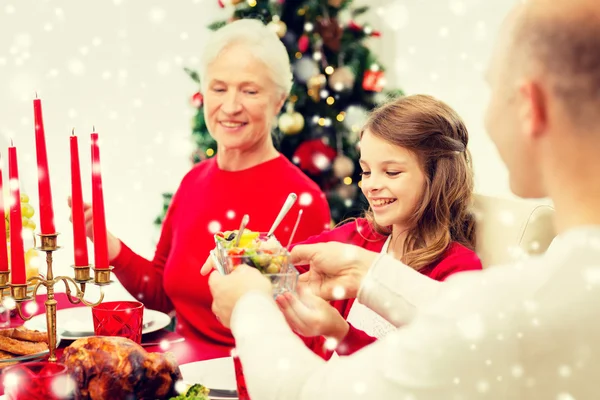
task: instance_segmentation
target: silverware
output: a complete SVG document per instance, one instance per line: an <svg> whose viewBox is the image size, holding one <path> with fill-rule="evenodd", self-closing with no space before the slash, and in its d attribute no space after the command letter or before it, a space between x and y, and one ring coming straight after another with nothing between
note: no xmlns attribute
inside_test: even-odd
<svg viewBox="0 0 600 400"><path fill-rule="evenodd" d="M227 398L236 399L238 398L238 394L236 390L218 389L209 389L208 397Z"/></svg>
<svg viewBox="0 0 600 400"><path fill-rule="evenodd" d="M234 247L238 247L241 239L242 234L247 225L249 221L249 215L245 214L242 219L237 235L235 239Z"/></svg>
<svg viewBox="0 0 600 400"><path fill-rule="evenodd" d="M303 213L303 209L300 209L293 229L291 234L289 238L288 245L287 243L286 249L290 250L289 249L289 248L295 235L297 229Z"/></svg>
<svg viewBox="0 0 600 400"><path fill-rule="evenodd" d="M216 249L214 249L210 251L210 255L214 264L216 269L223 275L226 275L225 270L222 263L220 259L217 255L216 253Z"/></svg>
<svg viewBox="0 0 600 400"><path fill-rule="evenodd" d="M96 332L92 331L63 331L59 334L62 336L75 337L81 337L94 336ZM142 330L144 330L150 327L155 324L155 320L152 320L142 324Z"/></svg>
<svg viewBox="0 0 600 400"><path fill-rule="evenodd" d="M267 234L267 238L270 238L273 234L275 230L289 211L297 199L297 195L294 193L290 193L287 198L284 204L272 226Z"/></svg>
<svg viewBox="0 0 600 400"><path fill-rule="evenodd" d="M166 339L158 342L148 342L146 343L142 342L141 345L143 347L155 346L168 345L179 343L185 341L185 338L182 337L180 338L170 340Z"/></svg>

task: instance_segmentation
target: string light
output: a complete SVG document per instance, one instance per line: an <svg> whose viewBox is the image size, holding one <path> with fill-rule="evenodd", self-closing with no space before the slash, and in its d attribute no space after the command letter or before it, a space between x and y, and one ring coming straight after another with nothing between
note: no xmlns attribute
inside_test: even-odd
<svg viewBox="0 0 600 400"><path fill-rule="evenodd" d="M345 118L345 114L344 112L340 112L336 117L336 120L339 122L343 122Z"/></svg>
<svg viewBox="0 0 600 400"><path fill-rule="evenodd" d="M326 102L329 106L330 105L334 104L335 101L333 97L329 96L330 97L327 97Z"/></svg>
<svg viewBox="0 0 600 400"><path fill-rule="evenodd" d="M325 118L321 117L320 119L319 117L318 124L321 126L325 126Z"/></svg>
<svg viewBox="0 0 600 400"><path fill-rule="evenodd" d="M302 53L300 52L296 52L295 54L295 58L300 59L302 58Z"/></svg>
<svg viewBox="0 0 600 400"><path fill-rule="evenodd" d="M213 156L214 154L214 150L212 148L208 148L206 151L206 155L209 157Z"/></svg>
<svg viewBox="0 0 600 400"><path fill-rule="evenodd" d="M359 188L362 188L362 181L359 181L357 185L358 185Z"/></svg>
<svg viewBox="0 0 600 400"><path fill-rule="evenodd" d="M329 75L333 74L334 70L335 69L331 66L327 66L325 69L325 73Z"/></svg>
<svg viewBox="0 0 600 400"><path fill-rule="evenodd" d="M247 0L248 5L251 7L255 7L257 4L256 0Z"/></svg>
<svg viewBox="0 0 600 400"><path fill-rule="evenodd" d="M346 177L343 179L343 183L347 185L351 185L352 183L352 178L350 177Z"/></svg>

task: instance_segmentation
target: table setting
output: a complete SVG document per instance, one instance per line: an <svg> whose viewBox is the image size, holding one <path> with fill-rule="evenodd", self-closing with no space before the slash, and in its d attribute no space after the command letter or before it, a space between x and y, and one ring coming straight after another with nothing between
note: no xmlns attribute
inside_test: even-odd
<svg viewBox="0 0 600 400"><path fill-rule="evenodd" d="M5 214L6 230L0 230L0 367L3 385L0 389L0 400L72 399L141 398L214 400L227 399L249 400L241 364L233 349L228 357L206 344L193 342L167 329L173 322L170 314L147 308L114 280L108 258L107 235L100 163L100 141L98 132L91 132L92 202L94 241L93 264L89 260L85 227L78 140L73 130L70 137L71 163L71 198L73 241L73 264L65 270L60 254L59 234L55 226L47 158L41 99L33 100L38 177L40 230L26 250L23 239L38 226L30 219L36 213L28 198L20 193L17 148L12 142L8 150L9 200L0 195L0 210ZM268 233L248 230L250 216L244 215L238 230L218 232L214 235L215 248L211 253L216 269L223 274L230 274L242 263L255 268L271 281L274 295L295 290L299 273L291 262L288 247L278 242L273 233L298 198L291 192ZM293 237L302 215L300 210L292 233ZM0 193L4 193L1 166L0 162Z"/></svg>

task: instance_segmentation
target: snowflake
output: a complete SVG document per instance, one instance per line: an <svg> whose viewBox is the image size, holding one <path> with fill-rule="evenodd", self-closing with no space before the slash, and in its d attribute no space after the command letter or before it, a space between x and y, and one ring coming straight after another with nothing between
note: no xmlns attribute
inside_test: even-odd
<svg viewBox="0 0 600 400"><path fill-rule="evenodd" d="M337 286L333 289L332 294L333 298L337 300L340 300L345 298L346 292L345 288L342 286Z"/></svg>
<svg viewBox="0 0 600 400"><path fill-rule="evenodd" d="M36 314L39 308L37 303L33 301L29 302L27 302L25 306L25 310L28 314L32 315Z"/></svg>
<svg viewBox="0 0 600 400"><path fill-rule="evenodd" d="M208 229L211 234L215 234L221 230L221 224L217 221L211 221L208 225Z"/></svg>
<svg viewBox="0 0 600 400"><path fill-rule="evenodd" d="M53 29L53 25L51 23L48 23L44 24L44 30L48 32L52 31Z"/></svg>
<svg viewBox="0 0 600 400"><path fill-rule="evenodd" d="M386 7L381 7L377 9L377 13L390 28L395 31L399 30L407 25L409 21L409 15L408 8L402 4L398 4L398 2L394 2Z"/></svg>
<svg viewBox="0 0 600 400"><path fill-rule="evenodd" d="M97 37L94 37L92 40L92 45L95 46L99 46L102 42L101 38Z"/></svg>
<svg viewBox="0 0 600 400"><path fill-rule="evenodd" d="M171 70L171 66L169 61L163 60L161 61L159 61L157 65L157 69L158 73L164 75L168 74Z"/></svg>
<svg viewBox="0 0 600 400"><path fill-rule="evenodd" d="M152 23L154 23L158 24L164 21L166 14L166 12L162 9L157 7L153 7L150 11L149 14L149 18Z"/></svg>
<svg viewBox="0 0 600 400"><path fill-rule="evenodd" d="M76 384L74 380L71 376L67 375L59 375L53 379L52 384L52 391L54 395L58 398L70 398L76 388Z"/></svg>
<svg viewBox="0 0 600 400"><path fill-rule="evenodd" d="M77 113L75 109L71 108L67 111L67 116L72 119L76 118L77 117Z"/></svg>
<svg viewBox="0 0 600 400"><path fill-rule="evenodd" d="M507 210L502 210L498 215L498 219L500 223L507 226L511 226L515 224L515 217L513 213Z"/></svg>
<svg viewBox="0 0 600 400"><path fill-rule="evenodd" d="M181 32L180 35L180 39L183 40L187 40L189 38L189 34L186 32Z"/></svg>
<svg viewBox="0 0 600 400"><path fill-rule="evenodd" d="M304 206L305 207L311 205L313 201L313 196L309 193L303 193L299 196L299 200L298 201L300 206Z"/></svg>
<svg viewBox="0 0 600 400"><path fill-rule="evenodd" d="M7 14L11 14L15 13L15 7L12 5L6 5L5 7L5 11Z"/></svg>
<svg viewBox="0 0 600 400"><path fill-rule="evenodd" d="M175 383L174 387L175 391L179 394L181 394L186 393L189 387L189 385L185 382L181 380L179 380Z"/></svg>
<svg viewBox="0 0 600 400"><path fill-rule="evenodd" d="M600 284L600 267L596 266L592 266L594 267L589 267L583 270L582 273L583 277L587 284L596 285Z"/></svg>
<svg viewBox="0 0 600 400"><path fill-rule="evenodd" d="M110 110L108 117L110 118L108 119L114 120L118 119L119 115L116 111L112 110L111 112Z"/></svg>
<svg viewBox="0 0 600 400"><path fill-rule="evenodd" d="M354 391L359 395L364 395L367 391L367 385L363 382L355 382L353 386L354 387Z"/></svg>
<svg viewBox="0 0 600 400"><path fill-rule="evenodd" d="M80 75L84 74L85 70L85 66L81 60L77 59L72 59L68 62L67 67L70 73L74 75Z"/></svg>
<svg viewBox="0 0 600 400"><path fill-rule="evenodd" d="M466 12L466 6L463 0L450 0L449 3L449 7L450 9L455 15L460 16L465 14Z"/></svg>
<svg viewBox="0 0 600 400"><path fill-rule="evenodd" d="M79 50L80 53L84 56L88 54L89 52L89 48L86 46L82 46Z"/></svg>
<svg viewBox="0 0 600 400"><path fill-rule="evenodd" d="M488 392L490 386L488 382L484 380L483 380L477 383L477 389L480 393L484 393Z"/></svg>
<svg viewBox="0 0 600 400"><path fill-rule="evenodd" d="M575 396L574 398L571 394L564 392L557 394L556 400L575 400Z"/></svg>
<svg viewBox="0 0 600 400"><path fill-rule="evenodd" d="M307 82L310 78L318 74L319 70L317 65L313 59L307 58L302 58L293 64L294 74L297 80L303 83Z"/></svg>
<svg viewBox="0 0 600 400"><path fill-rule="evenodd" d="M95 175L100 175L101 173L101 166L99 163L95 162L93 162L92 165L92 174Z"/></svg>
<svg viewBox="0 0 600 400"><path fill-rule="evenodd" d="M0 66L2 66L6 65L6 58L2 57L0 57Z"/></svg>
<svg viewBox="0 0 600 400"><path fill-rule="evenodd" d="M277 365L279 369L285 371L290 369L291 365L289 359L283 358L278 361L278 365Z"/></svg>
<svg viewBox="0 0 600 400"><path fill-rule="evenodd" d="M486 25L484 21L479 21L476 25L476 26L474 34L474 39L477 41L484 41L487 37L487 29Z"/></svg>
<svg viewBox="0 0 600 400"><path fill-rule="evenodd" d="M523 305L524 309L530 313L532 313L538 310L538 305L535 301L531 300L525 300L523 303Z"/></svg>
<svg viewBox="0 0 600 400"><path fill-rule="evenodd" d="M56 8L55 10L55 14L59 19L63 19L64 17L64 13L63 9L59 8Z"/></svg>
<svg viewBox="0 0 600 400"><path fill-rule="evenodd" d="M338 346L339 342L337 339L331 337L327 337L324 343L324 348L330 351L331 351L335 350Z"/></svg>
<svg viewBox="0 0 600 400"><path fill-rule="evenodd" d="M485 361L485 363L487 366L491 366L492 365L492 361L489 359Z"/></svg>
<svg viewBox="0 0 600 400"><path fill-rule="evenodd" d="M439 34L441 38L447 37L449 33L449 29L446 27L441 27L439 30Z"/></svg>
<svg viewBox="0 0 600 400"><path fill-rule="evenodd" d="M167 340L165 339L161 341L159 345L160 349L164 351L168 350L170 347L170 342Z"/></svg>
<svg viewBox="0 0 600 400"><path fill-rule="evenodd" d="M566 378L570 377L572 373L572 369L567 365L561 365L559 368L558 372L561 377Z"/></svg>
<svg viewBox="0 0 600 400"><path fill-rule="evenodd" d="M465 338L471 340L475 340L479 339L483 336L485 329L483 320L479 314L475 314L462 317L457 323L458 328Z"/></svg>
<svg viewBox="0 0 600 400"><path fill-rule="evenodd" d="M142 105L142 100L138 98L135 98L133 102L133 106L136 108L140 108Z"/></svg>
<svg viewBox="0 0 600 400"><path fill-rule="evenodd" d="M457 377L453 379L453 383L456 385L459 385L460 383L460 378Z"/></svg>

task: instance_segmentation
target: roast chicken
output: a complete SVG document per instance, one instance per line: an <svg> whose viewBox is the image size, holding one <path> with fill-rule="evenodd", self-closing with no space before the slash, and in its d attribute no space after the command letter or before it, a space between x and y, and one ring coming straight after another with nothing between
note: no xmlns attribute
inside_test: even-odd
<svg viewBox="0 0 600 400"><path fill-rule="evenodd" d="M119 337L89 337L76 340L64 350L62 361L67 367L76 384L77 390L76 398L81 400L140 399L166 399L177 395L174 384L181 380L181 373L177 363L171 354L149 353L136 343L128 339Z"/></svg>

